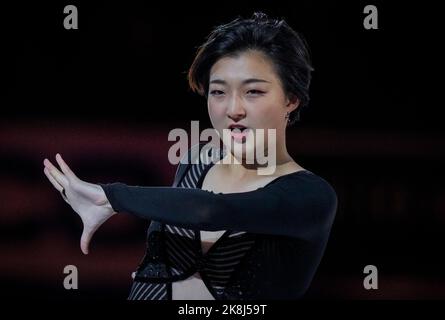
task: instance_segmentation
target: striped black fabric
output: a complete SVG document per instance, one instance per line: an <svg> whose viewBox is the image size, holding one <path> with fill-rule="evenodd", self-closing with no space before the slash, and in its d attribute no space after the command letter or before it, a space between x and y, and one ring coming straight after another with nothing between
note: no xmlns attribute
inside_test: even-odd
<svg viewBox="0 0 445 320"><path fill-rule="evenodd" d="M187 274L192 274L196 271L199 271L202 279L216 300L221 298L225 288L228 284L234 271L244 256L251 248L255 241L252 235L243 231L239 231L227 230L211 247L205 254L202 253L200 240L200 234L199 230L187 229L172 225L164 224L165 246L168 259L168 266L170 274L174 276L179 276ZM128 299L131 300L170 300L172 287L171 283L151 283L134 281ZM178 187L189 188L201 188L204 175L213 163L208 164L204 163L191 164L190 168L181 181ZM199 262L200 266L196 267Z"/></svg>

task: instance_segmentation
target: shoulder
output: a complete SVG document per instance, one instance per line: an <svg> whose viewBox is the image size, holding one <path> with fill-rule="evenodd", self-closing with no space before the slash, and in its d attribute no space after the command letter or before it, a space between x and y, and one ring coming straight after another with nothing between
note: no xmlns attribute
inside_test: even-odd
<svg viewBox="0 0 445 320"><path fill-rule="evenodd" d="M309 193L313 192L327 194L331 195L336 197L336 193L333 187L327 180L316 174L308 170L301 170L295 172L283 175L278 177L275 184L279 185L281 188L285 188L290 191L294 190L299 192L306 191Z"/></svg>
<svg viewBox="0 0 445 320"><path fill-rule="evenodd" d="M192 163L194 163L192 159L196 158L199 153L200 147L201 149L201 144L197 144L189 148L185 154L182 154L179 162L176 168L176 170L174 178L173 186L177 186L180 182Z"/></svg>
<svg viewBox="0 0 445 320"><path fill-rule="evenodd" d="M287 175L287 182L290 187L295 187L304 186L308 192L315 192L321 194L326 194L332 197L336 196L336 192L332 185L327 180L316 174L308 170L303 170L301 171L295 172L291 174Z"/></svg>
<svg viewBox="0 0 445 320"><path fill-rule="evenodd" d="M285 175L280 178L276 185L283 193L283 200L288 206L298 208L297 214L301 214L301 210L315 217L325 221L327 225L331 225L335 216L337 210L338 202L337 194L332 184L320 176L308 170L304 170Z"/></svg>

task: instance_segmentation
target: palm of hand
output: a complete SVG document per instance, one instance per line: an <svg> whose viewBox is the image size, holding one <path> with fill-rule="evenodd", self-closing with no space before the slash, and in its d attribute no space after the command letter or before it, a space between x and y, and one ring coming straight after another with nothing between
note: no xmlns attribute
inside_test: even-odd
<svg viewBox="0 0 445 320"><path fill-rule="evenodd" d="M62 193L63 198L81 218L83 225L83 231L80 243L81 249L84 254L88 254L89 244L94 233L103 223L116 213L112 208L101 186L96 184L89 183L81 180L75 175L59 154L56 154L56 160L60 167L61 171L57 168L47 159L44 160L44 173L55 188L57 190Z"/></svg>

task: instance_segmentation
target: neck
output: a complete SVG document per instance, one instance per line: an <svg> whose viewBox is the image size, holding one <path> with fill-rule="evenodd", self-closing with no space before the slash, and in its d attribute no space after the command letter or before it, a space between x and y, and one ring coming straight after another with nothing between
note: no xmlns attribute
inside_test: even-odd
<svg viewBox="0 0 445 320"><path fill-rule="evenodd" d="M241 160L237 160L231 152L227 152L223 159L220 160L224 170L226 171L227 175L234 177L234 179L242 179L259 175L258 174L258 169L267 167L269 165L274 165L269 163L264 164L260 164L255 161L252 163L246 163L245 159ZM276 167L276 171L288 164L294 162L291 156L289 155L285 146L281 144L281 148L277 146L276 159L275 163Z"/></svg>

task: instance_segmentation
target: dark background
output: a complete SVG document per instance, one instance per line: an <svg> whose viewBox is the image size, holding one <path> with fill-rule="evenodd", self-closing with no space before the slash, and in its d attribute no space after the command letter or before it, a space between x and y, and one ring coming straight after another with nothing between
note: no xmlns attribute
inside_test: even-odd
<svg viewBox="0 0 445 320"><path fill-rule="evenodd" d="M292 1L216 1L201 3L189 1L179 5L172 2L83 2L61 1L57 3L21 3L3 6L7 33L2 42L6 65L6 93L2 95L0 130L0 281L2 298L125 299L131 284L130 274L143 257L147 222L125 214L114 217L95 234L88 256L83 256L79 247L81 222L47 180L43 172L43 159L60 152L79 177L90 182L122 182L141 185L171 185L176 167L168 163L167 152L172 143L167 140L168 132L174 128L190 129L190 120L200 120L200 130L210 127L205 100L187 89L186 73L197 48L214 26L230 21L239 15L249 17L254 11L261 10L273 17L282 17L305 36L310 46L314 68L310 106L302 114L302 121L288 130L288 150L299 164L329 181L337 192L339 202L337 216L325 255L306 299L445 299L444 263L443 258L445 213L443 109L441 64L443 56L439 49L443 34L440 24L440 10L431 2L405 3ZM74 3L79 11L79 30L64 30L63 7ZM79 290L63 289L63 267L72 264L79 269ZM375 4L379 11L379 30L365 30L363 9L366 4ZM363 289L364 267L369 264L377 266L379 273L379 290Z"/></svg>

